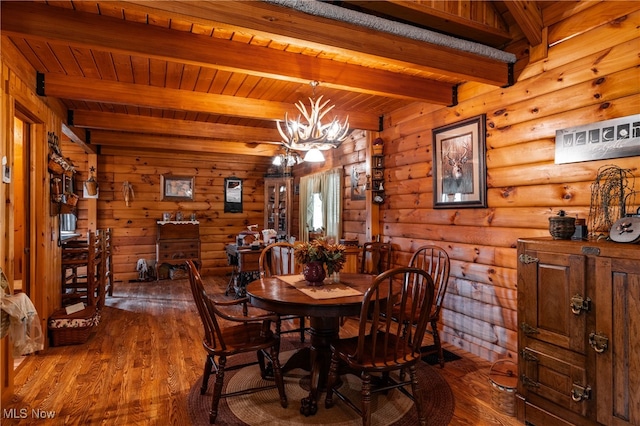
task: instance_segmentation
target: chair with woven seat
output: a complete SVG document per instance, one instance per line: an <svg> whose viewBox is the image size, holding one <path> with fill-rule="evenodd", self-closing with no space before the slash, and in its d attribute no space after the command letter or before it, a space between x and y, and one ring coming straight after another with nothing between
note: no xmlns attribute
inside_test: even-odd
<svg viewBox="0 0 640 426"><path fill-rule="evenodd" d="M417 409L420 425L426 425L426 417L420 399L420 385L416 372L416 364L421 361L420 347L429 319L429 308L433 302L434 286L431 276L423 270L418 268L401 267L389 270L377 276L369 289L365 294L362 302L357 336L335 340L331 345L332 354L325 403L326 408L332 407L334 394L361 415L364 426L371 425L371 395L376 392L386 392L394 388L402 388L403 393L412 399ZM339 373L358 375L362 381L360 408L341 391L339 385ZM391 377L390 372L399 372L404 369L408 369L410 377L408 381L403 381L398 373L398 380ZM405 316L418 319L415 326L408 329L404 327ZM392 317L395 306L399 308L397 321ZM403 388L411 383L411 394Z"/></svg>
<svg viewBox="0 0 640 426"><path fill-rule="evenodd" d="M411 257L409 264L410 267L416 267L424 270L432 277L435 287L434 303L431 312L429 321L434 343L434 349L431 351L423 351L423 355L434 353L438 353L438 358L441 368L444 368L444 357L440 337L438 331L438 325L440 313L447 290L450 273L450 262L448 254L443 248L433 245L425 245L418 248Z"/></svg>
<svg viewBox="0 0 640 426"><path fill-rule="evenodd" d="M295 260L295 249L293 244L286 242L277 242L269 245L262 250L259 260L259 267L260 277L269 277L277 275L292 275L300 272L300 267ZM299 320L299 327L294 329L283 331L281 333L289 333L300 332L300 342L305 342L305 317L293 315L280 315L281 320Z"/></svg>
<svg viewBox="0 0 640 426"><path fill-rule="evenodd" d="M374 242L365 242L362 247L361 259L359 272L361 273L377 275L391 268L392 245L390 243Z"/></svg>
<svg viewBox="0 0 640 426"><path fill-rule="evenodd" d="M215 423L220 399L277 387L281 405L284 409L288 406L279 359L279 336L272 331L271 325L279 321L277 316L269 313L258 315L233 311L234 306L244 311L243 305L247 303L247 297L228 301L216 301L207 296L199 271L192 260L186 261L192 293L204 328L203 346L207 354L204 369L202 385L200 393L205 394L208 387L208 381L212 371L215 370L215 379L212 402L209 417L210 423ZM231 393L223 393L224 378L226 369L227 359L233 356L256 351L262 377L266 378L265 354L272 365L275 384L244 389ZM233 368L240 368L248 364L243 364Z"/></svg>
<svg viewBox="0 0 640 426"><path fill-rule="evenodd" d="M99 324L101 317L100 309L104 303L104 297L103 282L100 276L102 257L102 243L100 232L90 232L86 241L74 241L63 245L62 252L62 308L55 310L48 319L48 327L51 337L50 342L52 346L58 346L76 344L81 344L87 341L93 331ZM81 303L77 311L69 312L65 307Z"/></svg>

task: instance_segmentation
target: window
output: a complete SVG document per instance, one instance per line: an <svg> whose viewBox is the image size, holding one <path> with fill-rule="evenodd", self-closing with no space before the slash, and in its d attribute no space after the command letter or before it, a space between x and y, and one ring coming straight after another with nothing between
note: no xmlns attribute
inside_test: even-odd
<svg viewBox="0 0 640 426"><path fill-rule="evenodd" d="M325 224L323 218L323 205L320 193L312 193L312 219L311 221L312 225L311 229L315 231L323 229Z"/></svg>
<svg viewBox="0 0 640 426"><path fill-rule="evenodd" d="M343 169L339 167L330 170L302 177L300 181L300 226L301 240L308 241L308 231L323 228L327 237L337 240L342 237L341 217L342 209Z"/></svg>

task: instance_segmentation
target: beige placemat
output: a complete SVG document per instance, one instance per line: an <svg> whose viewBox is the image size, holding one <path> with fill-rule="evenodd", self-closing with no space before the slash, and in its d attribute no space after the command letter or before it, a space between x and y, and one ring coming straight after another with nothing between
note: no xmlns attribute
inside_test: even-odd
<svg viewBox="0 0 640 426"><path fill-rule="evenodd" d="M297 275L290 275L278 276L279 279L286 282L305 294L315 299L326 299L362 295L362 292L354 289L343 283L334 283L326 278L322 286L309 286L304 279L301 273Z"/></svg>

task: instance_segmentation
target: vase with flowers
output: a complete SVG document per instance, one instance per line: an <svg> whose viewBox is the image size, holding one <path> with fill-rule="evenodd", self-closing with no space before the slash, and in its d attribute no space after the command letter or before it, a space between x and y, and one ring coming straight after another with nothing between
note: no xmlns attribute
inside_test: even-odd
<svg viewBox="0 0 640 426"><path fill-rule="evenodd" d="M323 282L327 275L332 276L343 268L345 261L345 246L340 244L332 243L328 242L325 238L319 238L308 242L300 243L296 244L294 254L297 263L303 265L302 273L309 285L322 285Z"/></svg>

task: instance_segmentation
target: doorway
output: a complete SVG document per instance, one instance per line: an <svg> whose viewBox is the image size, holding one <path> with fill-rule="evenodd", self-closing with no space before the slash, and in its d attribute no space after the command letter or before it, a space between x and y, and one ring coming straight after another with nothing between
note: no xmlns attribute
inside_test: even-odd
<svg viewBox="0 0 640 426"><path fill-rule="evenodd" d="M13 167L12 177L13 181L13 212L14 230L13 253L14 258L13 267L13 275L14 293L22 292L29 296L31 292L30 268L31 214L30 202L31 196L31 176L30 172L31 152L31 138L32 124L25 115L16 110L14 118L13 158L11 163ZM14 371L18 368L24 360L24 356L14 358Z"/></svg>
<svg viewBox="0 0 640 426"><path fill-rule="evenodd" d="M30 296L30 276L29 272L30 260L29 256L30 250L30 166L30 138L31 126L27 118L17 111L14 120L13 167L13 177L14 181L13 190L14 248L14 261L13 270L14 292L23 292Z"/></svg>

